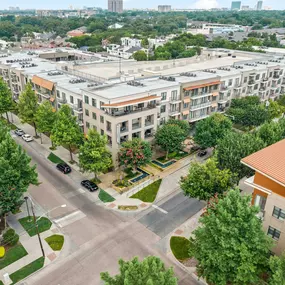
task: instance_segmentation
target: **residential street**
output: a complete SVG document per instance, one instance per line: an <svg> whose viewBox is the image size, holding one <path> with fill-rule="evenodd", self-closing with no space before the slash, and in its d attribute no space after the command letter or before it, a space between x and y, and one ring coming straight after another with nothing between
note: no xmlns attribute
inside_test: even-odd
<svg viewBox="0 0 285 285"><path fill-rule="evenodd" d="M37 203L42 206L46 211L62 204L67 204L67 207L58 209L50 214L53 219L58 222L62 232L66 235L66 241L61 256L53 263L28 279L25 284L51 285L100 284L100 272L107 271L116 274L118 267L117 263L119 258L129 259L135 256L144 257L150 255L156 255L161 257L165 262L167 266L174 266L176 275L183 284L200 284L175 263L167 258L165 253L160 251L156 243L160 240L160 236L156 234L137 221L136 216L112 211L105 208L99 204L92 194L86 192L81 189L77 178L73 180L57 171L54 165L36 151L36 148L41 147L35 141L30 144L25 143L21 139L16 138L17 142L23 145L29 155L33 158L33 162L37 164L37 169L39 173L39 179L41 183L39 187L30 187L29 192ZM167 222L171 223L171 219Z"/></svg>

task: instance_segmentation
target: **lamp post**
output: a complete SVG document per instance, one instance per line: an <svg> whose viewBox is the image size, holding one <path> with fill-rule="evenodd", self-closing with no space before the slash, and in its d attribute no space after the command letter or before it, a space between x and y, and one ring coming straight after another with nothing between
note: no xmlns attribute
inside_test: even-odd
<svg viewBox="0 0 285 285"><path fill-rule="evenodd" d="M26 200L26 204L28 199L29 199L31 203L31 208L33 216L33 218L37 234L40 246L42 252L42 256L45 257L45 254L42 242L40 235L40 234L38 226L38 222L37 222L42 216L37 219L35 213L34 208L34 204L31 198L26 196L26 197L23 198ZM61 207L63 208L67 206L64 203L63 205L56 207L47 212L47 213Z"/></svg>
<svg viewBox="0 0 285 285"><path fill-rule="evenodd" d="M30 217L30 213L27 200L28 200L28 199L27 195L26 197L24 197L27 209L28 215L29 219Z"/></svg>

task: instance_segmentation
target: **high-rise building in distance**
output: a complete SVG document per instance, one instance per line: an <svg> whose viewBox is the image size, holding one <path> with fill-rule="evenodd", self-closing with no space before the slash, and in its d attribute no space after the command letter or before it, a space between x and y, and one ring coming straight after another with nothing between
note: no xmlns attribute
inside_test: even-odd
<svg viewBox="0 0 285 285"><path fill-rule="evenodd" d="M108 10L111 12L122 13L123 11L123 0L108 0Z"/></svg>
<svg viewBox="0 0 285 285"><path fill-rule="evenodd" d="M262 10L263 1L258 1L257 4L256 9L258 10Z"/></svg>
<svg viewBox="0 0 285 285"><path fill-rule="evenodd" d="M241 8L241 1L232 1L231 6L231 10L240 10Z"/></svg>
<svg viewBox="0 0 285 285"><path fill-rule="evenodd" d="M158 11L161 12L170 12L171 10L171 5L159 5L158 7Z"/></svg>

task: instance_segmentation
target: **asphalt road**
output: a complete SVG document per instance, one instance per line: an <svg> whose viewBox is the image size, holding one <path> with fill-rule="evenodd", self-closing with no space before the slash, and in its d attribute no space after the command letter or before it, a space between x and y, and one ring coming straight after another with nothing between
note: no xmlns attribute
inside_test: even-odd
<svg viewBox="0 0 285 285"><path fill-rule="evenodd" d="M201 202L195 199L190 199L184 196L183 192L178 192L177 194L165 202L161 204L159 203L158 209L154 209L150 212L139 219L139 223L140 222L157 235L162 238L163 238L171 232L176 228L194 215L204 207L204 203Z"/></svg>
<svg viewBox="0 0 285 285"><path fill-rule="evenodd" d="M53 219L61 218L65 222L61 229L65 236L65 244L61 254L57 260L36 274L26 280L24 284L43 285L88 285L101 284L100 277L100 272L104 271L108 271L112 274L116 274L118 270L118 266L117 262L119 258L128 259L138 256L142 258L152 254L161 257L167 266L173 266L176 275L183 284L200 284L163 253L158 248L155 244L161 240L159 236L147 228L133 217L129 217L105 208L94 203L91 193L84 192L77 192L80 188L80 184L56 170L55 166L44 157L36 150L41 146L34 142L28 144L24 142L19 138L15 138L18 143L23 145L27 152L32 158L32 162L37 164L37 169L41 183L39 186L30 186L29 192L37 203L43 207L46 211L62 204L66 204L67 208L60 208L50 214ZM70 220L68 217L73 213L77 213L78 220ZM171 210L171 205L165 208ZM76 193L76 195L70 195L70 193Z"/></svg>

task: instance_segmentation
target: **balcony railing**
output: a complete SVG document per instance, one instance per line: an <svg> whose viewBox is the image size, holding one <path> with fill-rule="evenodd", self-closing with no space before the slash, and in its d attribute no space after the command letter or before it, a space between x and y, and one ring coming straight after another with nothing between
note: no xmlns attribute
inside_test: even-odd
<svg viewBox="0 0 285 285"><path fill-rule="evenodd" d="M114 109L112 109L104 108L107 115L114 116L114 117L127 115L135 113L139 113L140 112L145 111L156 108L156 104L149 104L148 106L141 108L139 108L131 110L122 110L114 111Z"/></svg>
<svg viewBox="0 0 285 285"><path fill-rule="evenodd" d="M210 101L205 103L195 105L191 105L190 108L190 110L193 110L205 108L211 106L212 102Z"/></svg>
<svg viewBox="0 0 285 285"><path fill-rule="evenodd" d="M51 95L48 93L43 92L41 91L37 91L37 95L38 94L47 99L50 99Z"/></svg>
<svg viewBox="0 0 285 285"><path fill-rule="evenodd" d="M139 123L134 123L133 125L132 123L132 128L133 130L141 128L141 124Z"/></svg>
<svg viewBox="0 0 285 285"><path fill-rule="evenodd" d="M154 124L154 121L150 120L145 120L145 126L149 126Z"/></svg>
<svg viewBox="0 0 285 285"><path fill-rule="evenodd" d="M79 126L83 126L84 124L83 120L79 119L78 118L77 122Z"/></svg>
<svg viewBox="0 0 285 285"><path fill-rule="evenodd" d="M180 108L173 108L175 109L170 109L169 111L169 115L171 115L176 114L181 112Z"/></svg>
<svg viewBox="0 0 285 285"><path fill-rule="evenodd" d="M128 127L121 127L120 129L120 133L128 132Z"/></svg>
<svg viewBox="0 0 285 285"><path fill-rule="evenodd" d="M66 104L67 102L66 98L57 98L57 101L62 104Z"/></svg>
<svg viewBox="0 0 285 285"><path fill-rule="evenodd" d="M198 115L190 118L189 121L192 122L204 119L205 118L209 117L210 113L205 113L207 114Z"/></svg>
<svg viewBox="0 0 285 285"><path fill-rule="evenodd" d="M84 111L83 110L82 106L78 105L72 105L73 110L80 113Z"/></svg>

